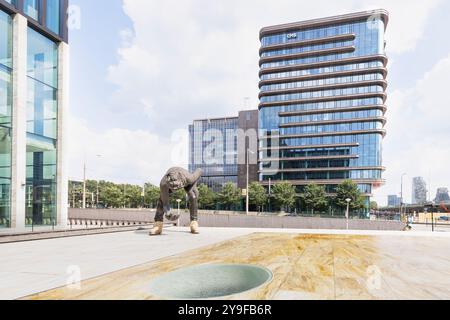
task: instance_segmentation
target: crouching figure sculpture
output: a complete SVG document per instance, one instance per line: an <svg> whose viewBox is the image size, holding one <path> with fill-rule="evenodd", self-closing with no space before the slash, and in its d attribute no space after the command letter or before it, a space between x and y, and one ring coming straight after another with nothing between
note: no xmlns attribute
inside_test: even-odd
<svg viewBox="0 0 450 320"><path fill-rule="evenodd" d="M179 219L179 215L171 210L170 205L170 194L176 191L183 189L186 191L189 199L191 225L190 223L191 233L195 234L199 234L198 215L198 202L199 192L197 186L197 184L202 175L202 171L199 169L192 174L183 168L171 168L163 177L160 184L160 198L158 202L154 227L150 230L150 235L162 235L164 216L171 221L175 221Z"/></svg>

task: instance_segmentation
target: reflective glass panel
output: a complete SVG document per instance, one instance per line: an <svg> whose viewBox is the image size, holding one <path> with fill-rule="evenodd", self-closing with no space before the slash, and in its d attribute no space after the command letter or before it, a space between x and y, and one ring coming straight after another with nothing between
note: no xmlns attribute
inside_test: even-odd
<svg viewBox="0 0 450 320"><path fill-rule="evenodd" d="M8 67L12 67L12 22L10 16L0 10L0 64Z"/></svg>
<svg viewBox="0 0 450 320"><path fill-rule="evenodd" d="M52 31L57 34L59 34L60 30L60 0L47 0L46 4L47 8L46 13L46 26Z"/></svg>
<svg viewBox="0 0 450 320"><path fill-rule="evenodd" d="M57 47L55 43L32 29L28 28L28 63L27 75L32 78L57 89Z"/></svg>
<svg viewBox="0 0 450 320"><path fill-rule="evenodd" d="M28 29L28 85L27 108L27 170L26 193L26 225L43 225L48 226L56 224L56 192L57 170L57 152L56 147L57 129L57 49L56 44L33 30Z"/></svg>
<svg viewBox="0 0 450 320"><path fill-rule="evenodd" d="M24 0L24 13L30 17L36 20L39 20L39 14L40 0Z"/></svg>
<svg viewBox="0 0 450 320"><path fill-rule="evenodd" d="M12 64L12 31L11 18L5 13L0 10L0 228L10 227L10 198L11 176L11 122L12 100L12 72L11 68Z"/></svg>

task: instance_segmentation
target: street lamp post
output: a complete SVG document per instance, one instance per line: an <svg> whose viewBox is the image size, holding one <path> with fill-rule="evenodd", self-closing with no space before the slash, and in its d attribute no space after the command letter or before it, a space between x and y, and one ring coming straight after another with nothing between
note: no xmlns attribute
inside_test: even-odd
<svg viewBox="0 0 450 320"><path fill-rule="evenodd" d="M86 188L87 180L86 173L87 169L86 166L86 161L84 162L83 171L83 201L82 205L83 209L86 209ZM97 182L97 206L98 204L98 180ZM99 158L103 156L101 155L95 155Z"/></svg>
<svg viewBox="0 0 450 320"><path fill-rule="evenodd" d="M145 207L145 192L146 184L144 183L142 190L142 209L146 208Z"/></svg>
<svg viewBox="0 0 450 320"><path fill-rule="evenodd" d="M254 152L249 149L247 149L247 160L246 169L247 173L246 178L246 215L249 215L249 171L250 153L255 154Z"/></svg>
<svg viewBox="0 0 450 320"><path fill-rule="evenodd" d="M180 205L182 200L180 199L175 200L177 201L178 207L178 215L180 215Z"/></svg>
<svg viewBox="0 0 450 320"><path fill-rule="evenodd" d="M271 205L272 189L271 191L272 187L272 182L270 177L269 179L269 212L270 214L272 210Z"/></svg>
<svg viewBox="0 0 450 320"><path fill-rule="evenodd" d="M84 163L83 170L83 191L82 208L85 209L86 209L86 163Z"/></svg>
<svg viewBox="0 0 450 320"><path fill-rule="evenodd" d="M400 204L400 219L404 218L403 217L402 214L403 216L402 210L403 212L403 203L404 205L403 196L403 180L404 176L408 175L405 173L403 173L401 177L401 193L400 195L401 199Z"/></svg>
<svg viewBox="0 0 450 320"><path fill-rule="evenodd" d="M349 216L350 202L353 200L349 198L346 199L347 204L346 217L346 227L348 231L349 228Z"/></svg>
<svg viewBox="0 0 450 320"><path fill-rule="evenodd" d="M97 183L96 198L96 209L99 209L99 182L97 179Z"/></svg>
<svg viewBox="0 0 450 320"><path fill-rule="evenodd" d="M181 214L180 209L180 205L182 201L181 199L177 199L176 202L177 200L178 208L178 218ZM179 217L177 222L177 227L181 226L180 225L180 219Z"/></svg>
<svg viewBox="0 0 450 320"><path fill-rule="evenodd" d="M100 181L98 180L97 179L97 184L96 199L96 209L99 209L99 185ZM100 155L96 155L97 158L101 158L104 156Z"/></svg>

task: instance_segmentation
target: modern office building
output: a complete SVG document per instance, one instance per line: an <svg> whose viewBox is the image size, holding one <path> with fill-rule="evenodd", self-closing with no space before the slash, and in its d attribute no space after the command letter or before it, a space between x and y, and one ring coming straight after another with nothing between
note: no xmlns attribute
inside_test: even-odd
<svg viewBox="0 0 450 320"><path fill-rule="evenodd" d="M450 204L450 202L449 189L444 187L440 188L438 188L435 200L435 203L438 204L444 203L445 204Z"/></svg>
<svg viewBox="0 0 450 320"><path fill-rule="evenodd" d="M412 192L412 204L414 205L418 205L416 204L422 205L426 203L427 201L427 186L425 181L423 177L415 177L414 179L413 177Z"/></svg>
<svg viewBox="0 0 450 320"><path fill-rule="evenodd" d="M189 170L193 171L199 168L203 170L203 176L199 184L205 184L216 192L220 192L225 184L230 182L242 189L245 189L246 183L246 150L250 149L249 175L250 182L258 180L257 150L258 110L252 111L244 111L240 112L238 117L197 120L189 126L190 140L190 149Z"/></svg>
<svg viewBox="0 0 450 320"><path fill-rule="evenodd" d="M67 181L64 162L64 119L68 102L68 43L67 16L68 0L0 0L0 182L0 227L5 228L23 229L32 225L37 226L66 225L67 215Z"/></svg>
<svg viewBox="0 0 450 320"><path fill-rule="evenodd" d="M388 13L384 10L376 10L273 26L263 28L260 33L261 46L260 53L260 117L259 121L260 157L260 181L266 185L280 181L288 181L296 186L299 192L307 185L313 183L326 186L327 192L333 194L337 185L348 179L355 181L365 196L368 204L373 189L383 185L382 141L386 133L385 129L387 60L385 53L385 31L388 24Z"/></svg>
<svg viewBox="0 0 450 320"><path fill-rule="evenodd" d="M402 202L401 198L396 195L389 195L388 198L388 207L393 207L395 208L400 207L400 206Z"/></svg>

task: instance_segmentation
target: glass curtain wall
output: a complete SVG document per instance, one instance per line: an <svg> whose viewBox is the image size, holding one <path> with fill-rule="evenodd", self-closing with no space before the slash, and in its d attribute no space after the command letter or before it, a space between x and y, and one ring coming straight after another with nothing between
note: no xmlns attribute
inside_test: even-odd
<svg viewBox="0 0 450 320"><path fill-rule="evenodd" d="M56 224L56 202L57 154L56 150L57 136L57 44L29 28L28 33L28 60L27 64L28 88L27 111L27 176L26 209L26 225L51 225Z"/></svg>
<svg viewBox="0 0 450 320"><path fill-rule="evenodd" d="M14 6L16 6L16 4L17 0L4 0Z"/></svg>
<svg viewBox="0 0 450 320"><path fill-rule="evenodd" d="M60 0L47 0L46 3L46 24L47 28L48 28L55 33L58 34L60 33Z"/></svg>
<svg viewBox="0 0 450 320"><path fill-rule="evenodd" d="M24 0L23 6L25 7L23 9L25 14L37 21L39 20L40 4L40 0Z"/></svg>
<svg viewBox="0 0 450 320"><path fill-rule="evenodd" d="M10 227L10 202L11 180L11 125L12 103L12 22L10 16L0 10L0 228Z"/></svg>

